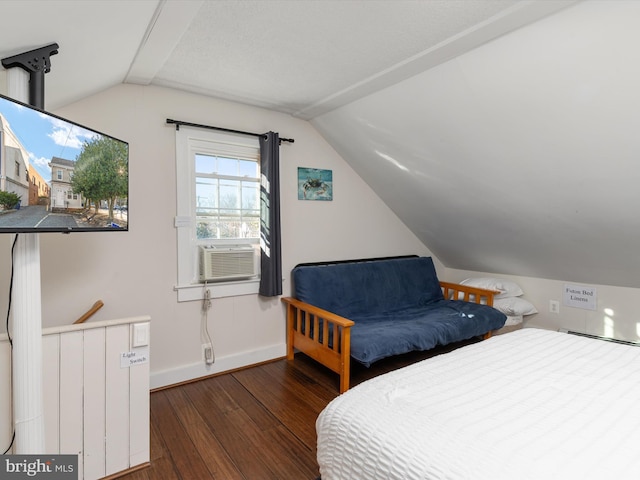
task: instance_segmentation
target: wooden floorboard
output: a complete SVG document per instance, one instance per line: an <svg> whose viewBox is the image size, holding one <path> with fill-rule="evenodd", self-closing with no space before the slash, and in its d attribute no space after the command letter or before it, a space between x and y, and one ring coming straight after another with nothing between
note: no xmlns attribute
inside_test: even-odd
<svg viewBox="0 0 640 480"><path fill-rule="evenodd" d="M320 475L316 459L316 443L315 422L318 415L327 404L338 395L338 375L302 354L296 354L294 361L281 360L151 393L150 467L120 477L125 480L314 480ZM466 344L471 341L443 348L400 356L378 362L369 369L355 363L351 368L352 386L373 377Z"/></svg>

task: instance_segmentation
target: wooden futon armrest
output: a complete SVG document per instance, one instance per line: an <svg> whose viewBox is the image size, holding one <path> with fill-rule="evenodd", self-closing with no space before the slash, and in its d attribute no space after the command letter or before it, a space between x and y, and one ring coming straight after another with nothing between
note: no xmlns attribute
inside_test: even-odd
<svg viewBox="0 0 640 480"><path fill-rule="evenodd" d="M489 306L493 306L494 296L501 292L481 288L447 282L440 281L440 285L443 290L444 299L455 300L463 300L469 302L481 304L485 304ZM460 295L461 292L464 295Z"/></svg>
<svg viewBox="0 0 640 480"><path fill-rule="evenodd" d="M332 323L335 323L343 327L349 327L355 324L353 321L328 311L307 303L303 302L292 297L282 297L283 302L300 310L327 320Z"/></svg>
<svg viewBox="0 0 640 480"><path fill-rule="evenodd" d="M350 344L351 332L350 328L354 325L353 321L328 311L290 297L283 297L282 300L287 306L287 358L291 361L294 357L294 347L332 370L340 375L340 394L349 389L350 364Z"/></svg>

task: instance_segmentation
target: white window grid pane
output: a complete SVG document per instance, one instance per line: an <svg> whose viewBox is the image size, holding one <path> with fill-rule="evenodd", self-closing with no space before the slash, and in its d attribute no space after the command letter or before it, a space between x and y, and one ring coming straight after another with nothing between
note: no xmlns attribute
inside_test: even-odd
<svg viewBox="0 0 640 480"><path fill-rule="evenodd" d="M233 239L259 239L260 208L259 203L259 170L257 160L251 160L207 154L195 154L196 183L196 236L198 240Z"/></svg>

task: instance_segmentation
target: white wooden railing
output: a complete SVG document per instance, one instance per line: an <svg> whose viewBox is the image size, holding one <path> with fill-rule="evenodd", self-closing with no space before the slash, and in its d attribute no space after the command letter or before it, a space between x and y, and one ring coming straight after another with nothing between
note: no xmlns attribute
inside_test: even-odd
<svg viewBox="0 0 640 480"><path fill-rule="evenodd" d="M149 316L143 316L118 320L93 322L43 329L43 381L45 437L45 454L78 454L79 478L86 480L98 479L147 464L150 457L149 426ZM0 336L0 442L1 454L10 443L13 430L11 385L10 348L7 336ZM147 338L146 346L134 347L134 328Z"/></svg>

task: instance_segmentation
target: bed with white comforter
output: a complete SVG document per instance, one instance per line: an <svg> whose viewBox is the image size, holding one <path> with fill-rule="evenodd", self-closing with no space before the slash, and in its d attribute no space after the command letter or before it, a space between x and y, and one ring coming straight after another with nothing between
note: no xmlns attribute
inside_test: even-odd
<svg viewBox="0 0 640 480"><path fill-rule="evenodd" d="M563 333L534 329L523 329L465 347L364 382L332 401L320 415L316 424L318 436L317 454L322 480L398 480L418 479L477 480L578 479L610 480L640 479L640 348Z"/></svg>

